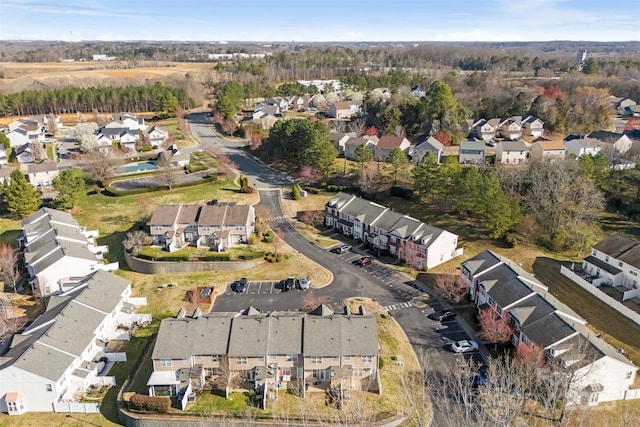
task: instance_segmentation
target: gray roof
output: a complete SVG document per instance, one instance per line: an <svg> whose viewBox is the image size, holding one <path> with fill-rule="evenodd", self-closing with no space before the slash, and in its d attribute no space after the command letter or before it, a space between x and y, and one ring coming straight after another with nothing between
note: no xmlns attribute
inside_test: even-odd
<svg viewBox="0 0 640 427"><path fill-rule="evenodd" d="M588 256L583 260L613 275L616 275L622 272L622 270L612 265L608 264L608 263L593 256Z"/></svg>
<svg viewBox="0 0 640 427"><path fill-rule="evenodd" d="M163 319L160 326L151 359L179 359L188 357L192 355L223 355L227 353L230 329L232 320L236 313L211 313L197 318L186 317L178 319L174 318Z"/></svg>
<svg viewBox="0 0 640 427"><path fill-rule="evenodd" d="M407 215L403 215L394 224L391 231L396 234L403 238L407 238L411 236L418 231L424 224L420 221Z"/></svg>
<svg viewBox="0 0 640 427"><path fill-rule="evenodd" d="M73 258L84 259L92 261L97 261L97 257L88 249L88 245L81 243L53 238L44 242L34 251L24 253L25 260L34 270L36 275L66 256Z"/></svg>
<svg viewBox="0 0 640 427"><path fill-rule="evenodd" d="M327 206L329 206L334 208L341 209L355 198L356 196L342 192L339 192L327 202Z"/></svg>
<svg viewBox="0 0 640 427"><path fill-rule="evenodd" d="M383 206L359 197L354 199L343 208L339 212L347 214L355 218L364 223L370 224L384 212L388 209Z"/></svg>
<svg viewBox="0 0 640 427"><path fill-rule="evenodd" d="M490 251L484 251L462 263L462 265L474 275L491 267L501 262L501 259L494 253Z"/></svg>
<svg viewBox="0 0 640 427"><path fill-rule="evenodd" d="M497 302L501 307L506 307L528 295L533 294L534 291L522 281L518 277L514 270L506 264L502 264L481 275L478 280L484 287L491 296L493 300Z"/></svg>
<svg viewBox="0 0 640 427"><path fill-rule="evenodd" d="M460 144L460 153L464 150L483 151L485 151L485 143L481 141L462 141Z"/></svg>
<svg viewBox="0 0 640 427"><path fill-rule="evenodd" d="M503 151L526 151L529 149L526 144L522 141L503 141L499 143Z"/></svg>
<svg viewBox="0 0 640 427"><path fill-rule="evenodd" d="M44 161L40 163L30 164L27 167L27 173L32 174L46 172L52 172L58 170L58 166L56 162L52 161Z"/></svg>
<svg viewBox="0 0 640 427"><path fill-rule="evenodd" d="M64 223L70 225L79 226L78 222L74 219L72 215L66 212L49 208L44 207L35 212L21 221L22 228L26 225L35 223L41 221Z"/></svg>
<svg viewBox="0 0 640 427"><path fill-rule="evenodd" d="M243 225L249 220L252 207L248 205L223 204L215 205L183 205L161 205L156 208L149 223L150 226L159 225L173 225L175 221L179 224L197 223L199 226L206 225L222 226L223 225Z"/></svg>
<svg viewBox="0 0 640 427"><path fill-rule="evenodd" d="M372 315L351 315L335 314L326 316L320 316L310 315L306 317L303 327L304 356L332 356L355 355L378 355L378 346L376 320Z"/></svg>
<svg viewBox="0 0 640 427"><path fill-rule="evenodd" d="M421 150L423 149L431 151L441 151L444 149L444 145L442 143L432 136L429 137L429 138L424 141L420 143L414 148L414 152L419 149Z"/></svg>
<svg viewBox="0 0 640 427"><path fill-rule="evenodd" d="M640 268L640 242L634 239L630 238L618 233L614 233L602 241L596 244L593 248L610 256L626 263L636 268Z"/></svg>
<svg viewBox="0 0 640 427"><path fill-rule="evenodd" d="M150 225L170 225L174 224L176 220L180 210L180 205L160 205L155 209L150 221Z"/></svg>
<svg viewBox="0 0 640 427"><path fill-rule="evenodd" d="M12 365L57 382L70 365L95 338L94 332L102 321L113 311L121 300L121 296L130 285L128 281L103 271L98 271L84 280L83 284L63 295L50 298L45 312L21 334L14 336L10 348L1 361L0 370Z"/></svg>
<svg viewBox="0 0 640 427"><path fill-rule="evenodd" d="M378 354L377 330L375 317L371 315L335 314L331 311L322 315L307 314L302 312L282 312L262 313L258 311L245 311L249 314L215 312L196 318L171 318L162 320L151 359L183 359L193 355L222 355L227 354L231 357L295 354L328 356L335 355L373 355Z"/></svg>

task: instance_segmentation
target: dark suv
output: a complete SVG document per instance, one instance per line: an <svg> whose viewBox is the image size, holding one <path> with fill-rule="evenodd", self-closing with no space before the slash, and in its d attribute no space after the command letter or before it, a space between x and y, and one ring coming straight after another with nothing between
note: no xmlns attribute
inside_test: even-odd
<svg viewBox="0 0 640 427"><path fill-rule="evenodd" d="M296 288L296 281L295 277L288 277L284 282L283 291L288 291Z"/></svg>

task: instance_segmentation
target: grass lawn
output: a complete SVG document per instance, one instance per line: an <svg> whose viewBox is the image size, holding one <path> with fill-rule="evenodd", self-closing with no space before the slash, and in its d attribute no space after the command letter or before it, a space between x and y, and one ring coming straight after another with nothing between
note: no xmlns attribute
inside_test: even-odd
<svg viewBox="0 0 640 427"><path fill-rule="evenodd" d="M640 366L640 325L625 317L571 281L560 273L560 264L554 260L542 257L537 259L533 266L533 271L538 279L542 281L553 295L581 316L588 320L589 325L598 333L604 333L604 339L616 348L622 347L625 351L625 356L636 364ZM635 347L630 344L636 343Z"/></svg>

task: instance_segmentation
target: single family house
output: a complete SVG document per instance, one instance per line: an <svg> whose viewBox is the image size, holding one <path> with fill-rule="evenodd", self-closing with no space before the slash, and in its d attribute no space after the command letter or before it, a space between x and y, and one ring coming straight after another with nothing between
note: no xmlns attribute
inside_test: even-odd
<svg viewBox="0 0 640 427"><path fill-rule="evenodd" d="M407 139L403 137L389 136L382 136L378 142L375 146L374 153L374 160L379 161L386 161L391 152L396 148L400 148L405 154L407 154L411 144Z"/></svg>
<svg viewBox="0 0 640 427"><path fill-rule="evenodd" d="M485 164L485 155L486 151L485 142L476 140L474 141L461 141L459 148L459 163L464 164Z"/></svg>
<svg viewBox="0 0 640 427"><path fill-rule="evenodd" d="M496 161L504 165L520 165L526 163L529 158L529 148L525 142L521 141L505 141L507 140L499 142L496 149Z"/></svg>
<svg viewBox="0 0 640 427"><path fill-rule="evenodd" d="M531 158L535 160L549 159L550 160L561 160L565 159L566 153L566 147L564 141L560 140L550 141L540 141L534 142L531 146Z"/></svg>

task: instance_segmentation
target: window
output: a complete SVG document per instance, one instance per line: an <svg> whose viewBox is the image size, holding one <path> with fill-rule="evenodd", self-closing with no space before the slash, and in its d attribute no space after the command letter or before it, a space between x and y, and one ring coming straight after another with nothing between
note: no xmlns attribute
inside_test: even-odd
<svg viewBox="0 0 640 427"><path fill-rule="evenodd" d="M592 250L592 256L596 256L596 251L594 250Z"/></svg>
<svg viewBox="0 0 640 427"><path fill-rule="evenodd" d="M373 361L373 356L371 355L365 355L361 356L361 361L364 363L372 363Z"/></svg>
<svg viewBox="0 0 640 427"><path fill-rule="evenodd" d="M259 362L260 362L264 363L265 361L265 356L259 356L257 357L258 361Z"/></svg>
<svg viewBox="0 0 640 427"><path fill-rule="evenodd" d="M235 228L236 231L241 231L243 230L243 226L241 225L236 225Z"/></svg>
<svg viewBox="0 0 640 427"><path fill-rule="evenodd" d="M632 371L628 371L626 374L625 379L631 379L633 373Z"/></svg>
<svg viewBox="0 0 640 427"><path fill-rule="evenodd" d="M630 270L630 274L634 276L638 276L638 272L634 270Z"/></svg>
<svg viewBox="0 0 640 427"><path fill-rule="evenodd" d="M202 360L202 356L200 355L194 355L194 361L200 361Z"/></svg>
<svg viewBox="0 0 640 427"><path fill-rule="evenodd" d="M238 357L236 361L237 361L237 364L242 365L246 365L248 364L248 360L247 357Z"/></svg>
<svg viewBox="0 0 640 427"><path fill-rule="evenodd" d="M335 362L339 362L340 360L340 356L333 356L332 359Z"/></svg>
<svg viewBox="0 0 640 427"><path fill-rule="evenodd" d="M345 361L349 361L351 360L351 356L349 355L345 356L343 356L343 360Z"/></svg>
<svg viewBox="0 0 640 427"><path fill-rule="evenodd" d="M272 361L276 361L277 359L277 355L271 354L273 355L269 355L269 360Z"/></svg>
<svg viewBox="0 0 640 427"><path fill-rule="evenodd" d="M212 362L217 362L215 363L219 362L219 356L217 355L213 355L212 358Z"/></svg>
<svg viewBox="0 0 640 427"><path fill-rule="evenodd" d="M163 367L171 367L172 365L172 360L170 359L160 359L160 366Z"/></svg>
<svg viewBox="0 0 640 427"><path fill-rule="evenodd" d="M310 360L311 362L311 364L321 364L322 362L322 357L320 356L311 356Z"/></svg>
<svg viewBox="0 0 640 427"><path fill-rule="evenodd" d="M605 256L605 261L608 262L609 262L609 256Z"/></svg>
<svg viewBox="0 0 640 427"><path fill-rule="evenodd" d="M52 384L46 384L46 391L49 392L53 391Z"/></svg>
<svg viewBox="0 0 640 427"><path fill-rule="evenodd" d="M296 354L290 354L286 355L286 361L295 362L299 361L298 360L298 355Z"/></svg>
<svg viewBox="0 0 640 427"><path fill-rule="evenodd" d="M154 226L155 231L162 231L163 227L161 226L156 225L155 228Z"/></svg>
<svg viewBox="0 0 640 427"><path fill-rule="evenodd" d="M620 267L624 266L623 265L623 264L620 260L618 263L619 268Z"/></svg>
<svg viewBox="0 0 640 427"><path fill-rule="evenodd" d="M590 401L591 403L595 403L598 402L599 397L599 393L592 393L590 397Z"/></svg>

